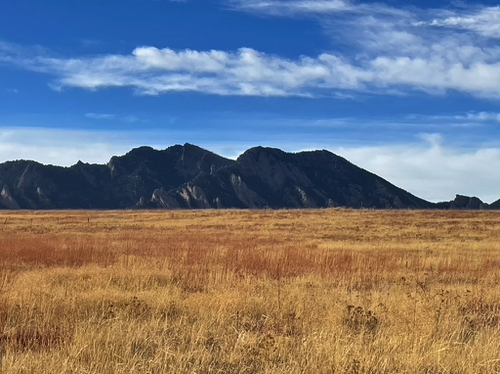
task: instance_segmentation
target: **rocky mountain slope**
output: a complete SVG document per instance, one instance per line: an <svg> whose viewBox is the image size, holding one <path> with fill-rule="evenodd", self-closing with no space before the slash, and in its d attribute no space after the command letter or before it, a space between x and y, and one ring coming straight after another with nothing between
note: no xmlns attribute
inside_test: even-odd
<svg viewBox="0 0 500 374"><path fill-rule="evenodd" d="M416 197L403 190L396 187L383 179L356 166L344 159L327 151L302 152L296 154L286 153L277 149L257 147L244 152L233 164L213 170L209 173L201 173L192 180L173 190L163 193L164 200L152 199L142 206L168 208L282 208L313 208L336 207L363 208L403 208L422 209L431 208L432 204Z"/></svg>
<svg viewBox="0 0 500 374"><path fill-rule="evenodd" d="M112 157L107 165L92 165L80 162L68 168L44 165L31 161L17 161L0 164L0 208L13 209L122 209L132 207L143 197L150 196L155 189L173 189L197 176L201 172L210 172L212 167L217 168L235 163L234 162L192 145L187 144L183 146L177 145L160 151L147 147L136 148L121 157Z"/></svg>
<svg viewBox="0 0 500 374"><path fill-rule="evenodd" d="M286 153L278 149L257 147L244 152L235 162L190 144L172 146L164 150L155 150L149 147L137 148L120 157L112 157L107 165L88 164L80 162L68 168L44 165L31 161L16 161L0 164L0 209L100 209L153 208L174 209L243 208L257 209L266 208L315 208L336 207L390 209L482 209L488 207L477 198L457 197L453 202L434 204L417 197L397 187L380 177L356 166L339 156L327 151Z"/></svg>

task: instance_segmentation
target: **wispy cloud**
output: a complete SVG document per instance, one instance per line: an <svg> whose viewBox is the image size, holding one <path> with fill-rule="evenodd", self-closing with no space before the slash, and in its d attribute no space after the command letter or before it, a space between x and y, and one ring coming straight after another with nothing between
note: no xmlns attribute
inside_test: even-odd
<svg viewBox="0 0 500 374"><path fill-rule="evenodd" d="M16 94L16 95L20 93L20 91L18 89L14 88L5 88L1 90L0 91L0 92L10 94Z"/></svg>
<svg viewBox="0 0 500 374"><path fill-rule="evenodd" d="M431 21L427 22L427 25L439 27L472 31L486 37L496 39L500 38L500 9L499 5L494 7L477 7L470 10L458 10L454 12L450 11L443 11L440 17L435 18Z"/></svg>
<svg viewBox="0 0 500 374"><path fill-rule="evenodd" d="M471 111L471 112L462 113L446 114L427 115L423 115L411 114L406 116L407 121L413 121L417 123L421 123L424 121L436 123L443 123L451 125L467 124L476 125L480 125L488 123L492 123L495 124L500 123L500 112Z"/></svg>
<svg viewBox="0 0 500 374"><path fill-rule="evenodd" d="M457 46L451 57L445 46L436 47L426 56L417 57L399 56L381 56L355 62L339 54L325 53L313 58L304 56L294 61L265 54L249 48L243 48L235 52L217 51L177 51L152 47L137 47L131 55L110 55L67 59L43 56L21 57L3 52L0 60L37 72L56 76L56 81L51 84L54 89L62 90L66 87L75 87L92 90L110 87L132 87L140 95L155 95L173 92L197 92L219 95L258 96L301 96L305 97L328 96L356 92L374 91L391 94L395 89L419 90L431 93L453 90L488 97L500 97L500 63L482 61L466 64L460 61L458 55L462 53L467 54L467 47Z"/></svg>
<svg viewBox="0 0 500 374"><path fill-rule="evenodd" d="M254 12L285 16L294 14L307 13L328 13L352 11L355 9L348 1L340 0L324 0L294 1L277 1L271 0L267 1L257 0L235 0L229 2L229 5L237 9Z"/></svg>
<svg viewBox="0 0 500 374"><path fill-rule="evenodd" d="M116 118L117 117L113 114L99 113L95 113L92 112L88 113L84 113L85 117L98 120L111 120Z"/></svg>
<svg viewBox="0 0 500 374"><path fill-rule="evenodd" d="M247 11L247 12L264 13L277 16L293 16L306 14L309 15L329 15L341 13L347 13L356 14L369 13L373 14L399 16L408 14L407 10L395 8L381 3L356 3L346 0L229 0L228 3L233 9Z"/></svg>
<svg viewBox="0 0 500 374"><path fill-rule="evenodd" d="M123 115L119 116L115 114L103 113L98 113L90 112L83 115L86 117L95 120L117 121L126 123L145 122L145 121L140 119L136 116L132 115Z"/></svg>
<svg viewBox="0 0 500 374"><path fill-rule="evenodd" d="M374 90L380 93L422 91L432 94L443 94L449 91L463 92L481 97L499 97L499 91L494 86L500 83L499 67L500 61L500 50L495 39L500 37L500 8L475 5L443 9L425 9L414 7L399 7L378 3L365 3L341 0L228 0L233 10L285 17L314 17L341 50L328 53L340 58L355 70L368 74L357 80L360 90ZM464 33L463 30L470 30L476 33Z"/></svg>
<svg viewBox="0 0 500 374"><path fill-rule="evenodd" d="M478 122L500 122L500 113L494 112L471 112L461 115L456 115L455 118L459 120L473 121Z"/></svg>
<svg viewBox="0 0 500 374"><path fill-rule="evenodd" d="M3 48L0 44L0 61L8 62L33 71L49 74L57 77L54 87L58 89L66 87L78 87L92 90L108 87L134 87L138 94L155 95L163 93L188 91L222 95L257 96L311 96L318 86L320 91L332 86L352 88L359 83L344 76L338 70L350 68L333 56L321 56L315 59L307 57L294 61L264 54L249 48L242 48L235 52L217 51L195 51L189 50L175 51L168 48L142 47L136 48L131 55L109 55L96 57L65 59L46 56L21 56L17 53L12 53L12 48Z"/></svg>
<svg viewBox="0 0 500 374"><path fill-rule="evenodd" d="M89 48L102 45L103 43L102 41L93 39L82 39L80 42L83 47Z"/></svg>
<svg viewBox="0 0 500 374"><path fill-rule="evenodd" d="M450 91L465 93L479 97L500 98L500 49L495 40L499 23L494 21L500 16L499 8L474 7L469 9L443 10L404 9L378 3L358 3L342 0L233 0L228 2L233 10L279 16L314 16L330 36L336 40L338 48L315 56L301 56L293 59L267 54L251 48L241 48L234 51L212 50L176 50L151 46L138 47L129 54L115 54L92 56L61 57L39 47L29 48L0 42L0 63L8 64L55 77L50 87L59 90L72 87L94 90L111 87L131 87L140 95L156 95L174 92L197 92L216 95L279 97L345 97L362 92L390 95L407 94L418 91L433 95L443 95ZM464 28L474 33L463 33Z"/></svg>

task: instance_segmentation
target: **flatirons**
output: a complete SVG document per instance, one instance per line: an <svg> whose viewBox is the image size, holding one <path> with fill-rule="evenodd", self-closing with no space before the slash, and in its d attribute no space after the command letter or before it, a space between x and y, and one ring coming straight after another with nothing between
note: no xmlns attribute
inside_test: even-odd
<svg viewBox="0 0 500 374"><path fill-rule="evenodd" d="M146 147L137 148L120 157L112 157L107 165L88 164L80 162L68 168L44 165L31 161L16 161L0 164L0 209L126 209L130 208L199 209L248 208L252 209L311 208L335 207L389 209L412 209L453 208L452 203L456 203L456 208L487 208L478 198L457 197L454 202L434 204L419 198L395 186L382 178L356 166L341 157L325 150L299 153L286 153L278 149L257 147L244 152L235 162L193 145L186 144L173 146L161 151Z"/></svg>

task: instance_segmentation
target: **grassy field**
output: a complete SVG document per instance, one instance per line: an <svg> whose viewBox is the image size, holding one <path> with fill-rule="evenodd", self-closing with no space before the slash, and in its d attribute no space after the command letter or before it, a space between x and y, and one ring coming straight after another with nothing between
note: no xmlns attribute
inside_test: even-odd
<svg viewBox="0 0 500 374"><path fill-rule="evenodd" d="M411 373L430 374L459 373L500 373L500 212L444 212L323 210L315 211L39 212L0 212L0 373L211 373Z"/></svg>

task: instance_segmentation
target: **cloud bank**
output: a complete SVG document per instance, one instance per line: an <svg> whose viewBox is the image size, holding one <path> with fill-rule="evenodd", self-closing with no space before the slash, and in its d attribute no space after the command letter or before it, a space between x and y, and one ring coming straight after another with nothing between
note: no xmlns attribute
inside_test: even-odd
<svg viewBox="0 0 500 374"><path fill-rule="evenodd" d="M486 148L467 151L446 147L436 137L425 139L422 144L393 145L373 147L347 147L336 149L335 151L352 162L373 172L417 196L435 202L452 200L457 193L469 196L476 196L488 203L492 203L500 198L500 192L496 192L492 186L498 186L500 178L496 173L491 173L491 165L498 165L500 161L500 148Z"/></svg>
<svg viewBox="0 0 500 374"><path fill-rule="evenodd" d="M323 27L325 33L340 47L314 56L299 56L292 59L264 53L252 48L242 48L232 51L214 50L200 51L187 49L181 50L151 46L139 46L128 54L113 54L94 56L59 57L42 48L28 48L4 42L0 43L0 63L6 64L52 76L51 88L61 90L70 87L92 90L130 87L139 95L157 95L175 92L195 92L213 95L279 97L337 97L359 93L396 94L408 94L417 91L438 96L452 91L480 97L500 99L500 48L497 43L500 33L500 7L476 7L454 10L426 10L414 8L406 9L371 3L355 3L343 0L233 0L228 3L233 11L265 14L276 17L314 17Z"/></svg>

